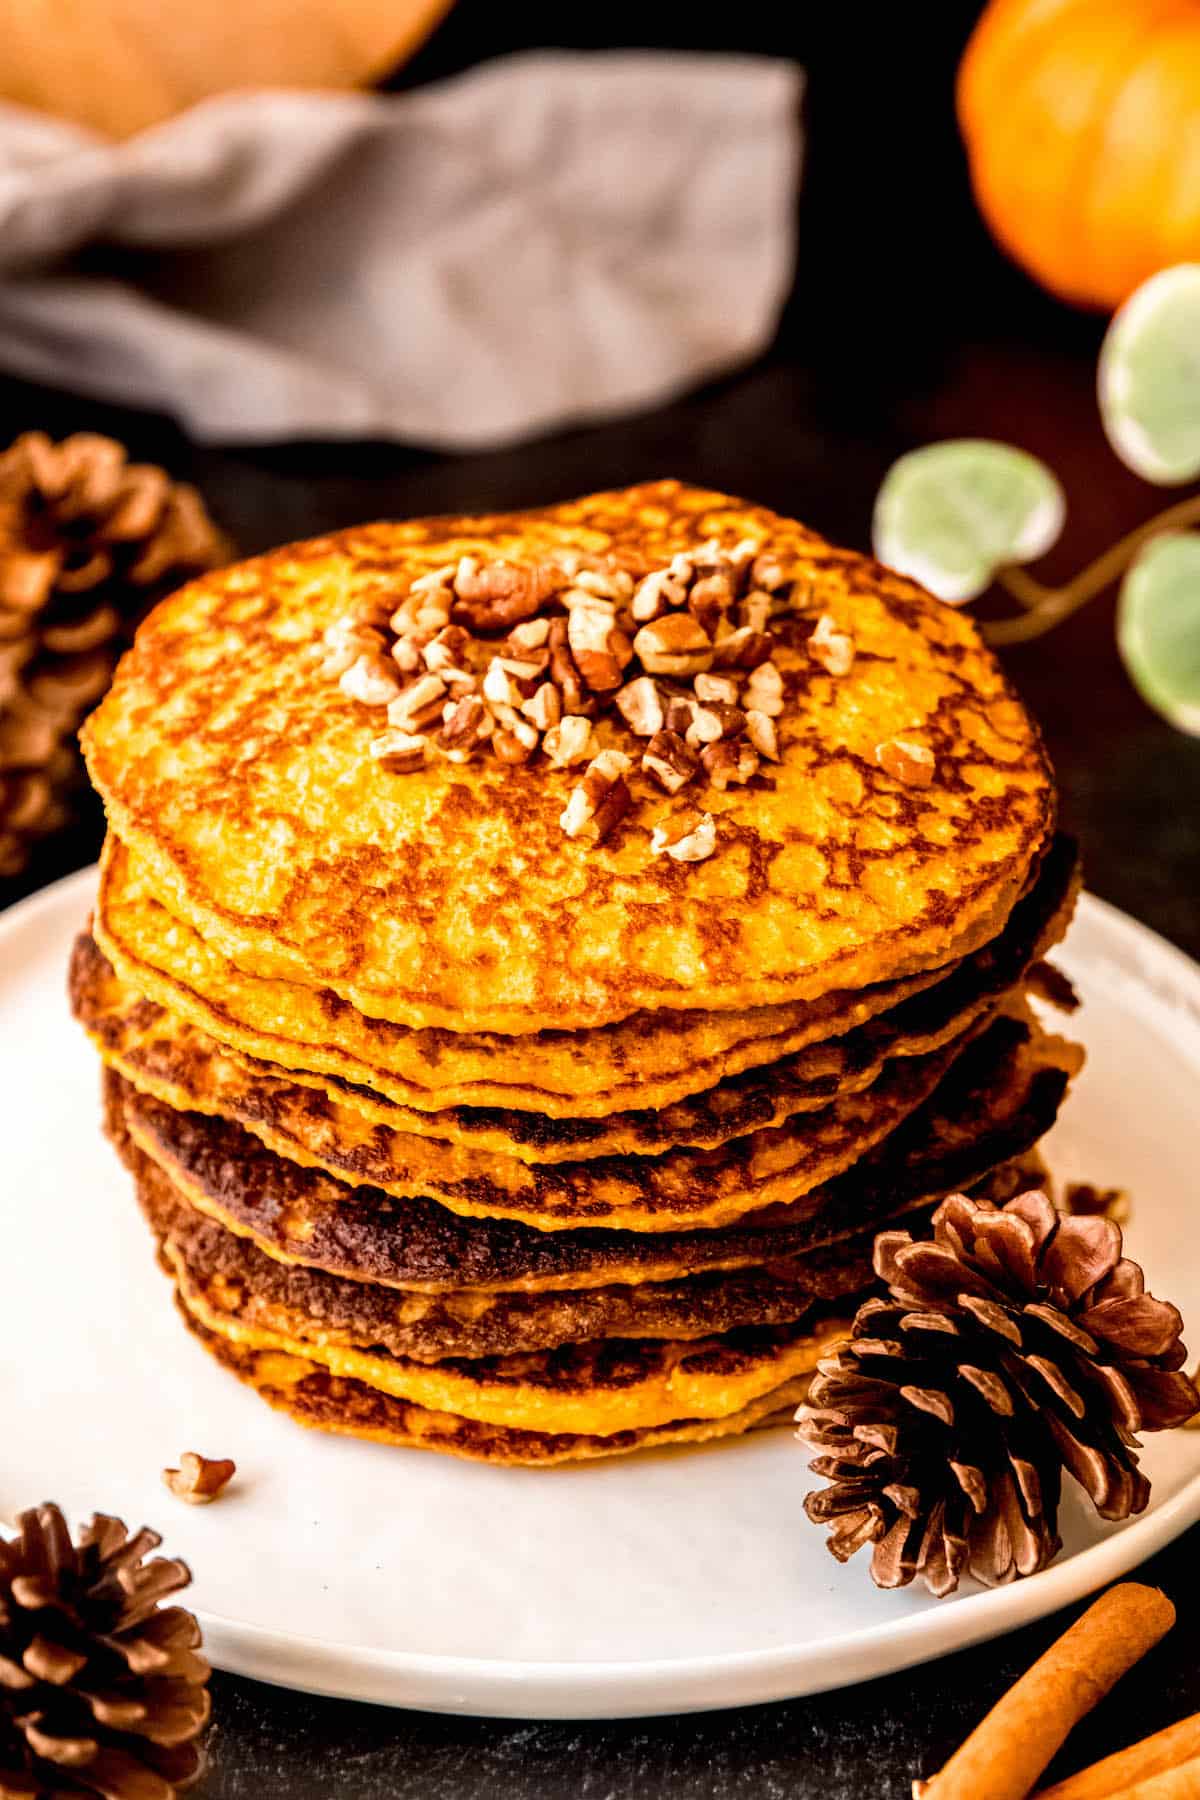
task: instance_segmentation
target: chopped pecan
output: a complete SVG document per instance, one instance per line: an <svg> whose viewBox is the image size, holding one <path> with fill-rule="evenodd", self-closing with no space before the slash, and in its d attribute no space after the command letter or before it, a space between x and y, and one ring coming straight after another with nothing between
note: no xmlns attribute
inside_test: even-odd
<svg viewBox="0 0 1200 1800"><path fill-rule="evenodd" d="M830 614L824 613L819 617L806 645L807 654L831 675L838 678L848 675L855 659L855 647L852 637L838 629L835 618Z"/></svg>
<svg viewBox="0 0 1200 1800"><path fill-rule="evenodd" d="M522 702L520 711L538 731L545 732L558 724L562 716L562 703L559 691L551 681L544 681L535 689L533 694Z"/></svg>
<svg viewBox="0 0 1200 1800"><path fill-rule="evenodd" d="M444 590L428 596L423 604L417 608L414 618L415 635L421 642L444 629L451 620L452 596Z"/></svg>
<svg viewBox="0 0 1200 1800"><path fill-rule="evenodd" d="M459 562L454 581L454 616L480 631L508 628L533 617L546 599L563 585L562 573L550 564L520 565L501 560L480 565L474 558L465 557Z"/></svg>
<svg viewBox="0 0 1200 1800"><path fill-rule="evenodd" d="M773 761L779 761L779 755L777 731L773 718L758 709L751 709L746 712L746 735L751 745L761 756Z"/></svg>
<svg viewBox="0 0 1200 1800"><path fill-rule="evenodd" d="M616 705L629 727L637 736L652 737L662 728L664 721L664 710L657 686L650 676L640 676L623 686L616 695Z"/></svg>
<svg viewBox="0 0 1200 1800"><path fill-rule="evenodd" d="M514 764L528 761L538 746L539 732L529 721L521 717L518 712L508 705L500 704L492 708L495 723L491 738L492 751L500 760Z"/></svg>
<svg viewBox="0 0 1200 1800"><path fill-rule="evenodd" d="M469 761L476 748L493 733L492 714L477 695L467 695L457 701L446 702L442 714L442 729L436 741L436 748L451 761L461 763Z"/></svg>
<svg viewBox="0 0 1200 1800"><path fill-rule="evenodd" d="M605 748L590 762L579 785L572 792L560 820L563 831L572 838L580 836L591 826L597 838L604 836L628 809L631 797L624 776L631 766L631 759L620 751Z"/></svg>
<svg viewBox="0 0 1200 1800"><path fill-rule="evenodd" d="M502 761L511 764L522 764L530 759L537 747L538 732L525 721L518 721L526 732L532 732L532 742L520 732L498 723L491 737L491 746L494 755Z"/></svg>
<svg viewBox="0 0 1200 1800"><path fill-rule="evenodd" d="M707 745L701 753L701 763L714 787L722 791L732 784L744 784L753 778L760 768L760 757L747 740L734 741L722 740Z"/></svg>
<svg viewBox="0 0 1200 1800"><path fill-rule="evenodd" d="M647 746L641 761L641 768L649 774L669 793L676 793L694 777L699 767L699 759L681 736L671 729L664 729L655 734Z"/></svg>
<svg viewBox="0 0 1200 1800"><path fill-rule="evenodd" d="M703 860L714 853L716 845L716 827L712 815L688 813L678 818L667 821L655 827L651 839L651 851L657 855L666 854L674 860L689 862Z"/></svg>
<svg viewBox="0 0 1200 1800"><path fill-rule="evenodd" d="M688 696L670 696L665 709L664 724L666 729L675 733L684 739L697 709L697 700Z"/></svg>
<svg viewBox="0 0 1200 1800"><path fill-rule="evenodd" d="M573 572L572 578L575 588L599 597L615 601L628 600L633 591L633 580L627 571L610 566L602 569L582 567Z"/></svg>
<svg viewBox="0 0 1200 1800"><path fill-rule="evenodd" d="M423 730L439 716L447 692L445 683L439 676L426 673L392 700L388 708L388 724L412 731Z"/></svg>
<svg viewBox="0 0 1200 1800"><path fill-rule="evenodd" d="M482 693L488 701L501 705L518 706L523 696L520 688L499 657L493 657L483 678Z"/></svg>
<svg viewBox="0 0 1200 1800"><path fill-rule="evenodd" d="M781 675L776 665L769 661L761 664L752 671L743 689L743 702L747 710L756 710L776 718L783 712L783 684Z"/></svg>
<svg viewBox="0 0 1200 1800"><path fill-rule="evenodd" d="M697 749L702 745L716 742L725 735L723 722L720 713L715 707L697 705L693 708L692 717L685 736L686 743L693 749Z"/></svg>
<svg viewBox="0 0 1200 1800"><path fill-rule="evenodd" d="M551 623L548 641L551 677L561 692L564 714L582 714L588 704L585 688L567 640L567 620L555 619Z"/></svg>
<svg viewBox="0 0 1200 1800"><path fill-rule="evenodd" d="M616 610L613 604L580 591L575 597L576 604L571 604L572 594L564 595L564 601L568 604L567 639L572 653L577 658L582 651L606 651L611 633L616 627Z"/></svg>
<svg viewBox="0 0 1200 1800"><path fill-rule="evenodd" d="M551 621L546 618L533 618L515 626L509 634L508 646L514 654L520 654L527 651L544 647L548 639Z"/></svg>
<svg viewBox="0 0 1200 1800"><path fill-rule="evenodd" d="M349 614L333 622L323 634L325 653L321 668L322 675L326 678L340 677L361 657L382 658L386 648L386 638L383 632L364 622L356 614Z"/></svg>
<svg viewBox="0 0 1200 1800"><path fill-rule="evenodd" d="M457 571L458 564L446 564L413 579L409 584L409 594L424 594L448 591L452 588Z"/></svg>
<svg viewBox="0 0 1200 1800"><path fill-rule="evenodd" d="M741 707L720 701L709 703L704 709L715 714L721 722L721 737L726 740L743 736L746 728L746 714Z"/></svg>
<svg viewBox="0 0 1200 1800"><path fill-rule="evenodd" d="M635 588L630 605L633 620L639 623L646 623L685 603L687 596L685 584L671 575L669 570L659 569L646 576Z"/></svg>
<svg viewBox="0 0 1200 1800"><path fill-rule="evenodd" d="M420 653L428 671L441 674L444 670L461 668L470 643L469 635L460 625L445 625ZM407 641L402 639L397 645L397 650Z"/></svg>
<svg viewBox="0 0 1200 1800"><path fill-rule="evenodd" d="M644 741L640 767L672 794L704 771L717 789L752 778L762 759L780 760L779 734L773 721L784 711L784 681L772 658L771 616L795 600L795 581L755 539L728 546L713 538L636 580L612 558L563 548L534 564L469 555L418 576L390 617L391 638L374 631L388 602L378 597L326 633L327 661L347 690L386 704L393 734L376 740L371 753L388 767L416 767L426 754L423 732L442 721L433 749L450 760L465 761L489 736L495 757L514 764L530 760L541 742L551 769L592 761L562 814L569 835L602 836L631 804L624 752L598 749L592 721L618 715L631 735ZM847 641L822 617L811 639L812 656L837 666ZM712 820L697 819L689 835L697 841L681 860L711 854L716 838Z"/></svg>
<svg viewBox="0 0 1200 1800"><path fill-rule="evenodd" d="M648 674L692 676L711 667L714 653L712 642L699 622L686 612L675 612L651 621L639 629L632 647Z"/></svg>
<svg viewBox="0 0 1200 1800"><path fill-rule="evenodd" d="M392 630L400 637L411 637L419 644L427 642L449 623L453 601L453 596L448 589L436 588L427 590L420 589L412 590L391 616L390 623Z"/></svg>
<svg viewBox="0 0 1200 1800"><path fill-rule="evenodd" d="M751 580L753 587L764 590L769 594L777 592L789 584L792 578L776 555L765 551L755 557L751 566Z"/></svg>
<svg viewBox="0 0 1200 1800"><path fill-rule="evenodd" d="M368 754L383 768L392 774L410 772L423 765L426 759L427 740L424 735L411 733L393 727L371 741Z"/></svg>
<svg viewBox="0 0 1200 1800"><path fill-rule="evenodd" d="M931 751L921 744L905 739L893 738L877 745L875 755L877 763L892 777L908 785L925 787L932 782L935 770L935 760Z"/></svg>
<svg viewBox="0 0 1200 1800"><path fill-rule="evenodd" d="M230 1459L210 1459L191 1451L181 1454L179 1468L163 1468L162 1473L163 1484L177 1497L191 1504L207 1504L216 1499L224 1490L236 1472L236 1464Z"/></svg>
<svg viewBox="0 0 1200 1800"><path fill-rule="evenodd" d="M705 572L693 582L687 598L687 609L700 623L710 638L714 637L719 622L732 606L736 597L736 578L731 566L722 565Z"/></svg>
<svg viewBox="0 0 1200 1800"><path fill-rule="evenodd" d="M548 669L550 657L549 648L543 647L514 654L508 645L502 645L496 660L512 677L527 695Z"/></svg>
<svg viewBox="0 0 1200 1800"><path fill-rule="evenodd" d="M609 652L583 651L577 653L575 658L581 680L586 688L594 692L607 693L620 687L622 680L622 664Z"/></svg>
<svg viewBox="0 0 1200 1800"><path fill-rule="evenodd" d="M633 649L629 640L615 623L615 611L610 605L585 594L581 597L587 603L575 606L570 612L567 623L567 641L582 683L593 691L608 692L620 686L623 669L632 657Z"/></svg>
<svg viewBox="0 0 1200 1800"><path fill-rule="evenodd" d="M769 660L774 650L774 642L771 636L760 628L745 624L716 642L713 661L715 668L752 670Z"/></svg>
<svg viewBox="0 0 1200 1800"><path fill-rule="evenodd" d="M632 792L623 776L618 776L610 785L596 808L592 821L598 841L603 841L629 810L632 803Z"/></svg>
<svg viewBox="0 0 1200 1800"><path fill-rule="evenodd" d="M347 697L372 707L386 706L397 698L401 685L394 671L385 662L371 655L361 655L339 677L339 687Z"/></svg>
<svg viewBox="0 0 1200 1800"><path fill-rule="evenodd" d="M543 746L551 766L559 768L569 767L581 761L590 754L592 727L590 719L579 715L565 714L557 725L550 728L546 733Z"/></svg>
<svg viewBox="0 0 1200 1800"><path fill-rule="evenodd" d="M697 698L703 703L723 703L733 705L737 703L739 695L739 682L733 677L702 672L696 676L693 685Z"/></svg>

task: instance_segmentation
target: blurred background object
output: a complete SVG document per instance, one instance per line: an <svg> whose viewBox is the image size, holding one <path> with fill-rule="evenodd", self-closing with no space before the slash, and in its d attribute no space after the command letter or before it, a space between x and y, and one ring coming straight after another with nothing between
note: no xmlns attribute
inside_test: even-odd
<svg viewBox="0 0 1200 1800"><path fill-rule="evenodd" d="M157 124L212 94L259 86L341 89L358 87L394 69L419 45L453 0L240 0L236 8L221 0L205 5L176 5L153 0L0 0L0 100L46 112L112 138L122 138Z"/></svg>
<svg viewBox="0 0 1200 1800"><path fill-rule="evenodd" d="M81 720L106 689L119 654L149 607L180 583L229 559L233 549L211 520L197 492L150 465L131 463L114 439L82 432L56 444L35 430L21 436L0 457L0 877L13 877L24 868L36 840L72 824L71 798L82 776L76 736Z"/></svg>
<svg viewBox="0 0 1200 1800"><path fill-rule="evenodd" d="M958 111L979 205L1003 247L1050 290L1073 303L1112 309L1158 269L1200 257L1200 11L1193 0L990 0L964 55L958 82Z"/></svg>
<svg viewBox="0 0 1200 1800"><path fill-rule="evenodd" d="M59 386L172 412L199 439L227 442L378 436L459 449L505 442L575 420L649 405L759 353L771 339L791 281L799 152L799 73L780 59L540 52L493 61L452 81L401 96L337 95L276 89L219 96L127 142L110 146L60 121L0 112L0 367Z"/></svg>

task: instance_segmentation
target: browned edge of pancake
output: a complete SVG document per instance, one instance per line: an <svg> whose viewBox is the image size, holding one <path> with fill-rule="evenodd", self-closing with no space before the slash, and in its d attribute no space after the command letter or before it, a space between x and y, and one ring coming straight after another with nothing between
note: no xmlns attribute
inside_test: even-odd
<svg viewBox="0 0 1200 1800"><path fill-rule="evenodd" d="M187 1328L222 1366L256 1391L265 1402L304 1426L400 1447L423 1449L494 1464L547 1467L741 1435L752 1429L788 1421L808 1390L808 1376L781 1385L738 1412L720 1419L681 1421L654 1428L621 1431L605 1436L538 1432L485 1424L394 1399L358 1381L333 1375L316 1365L280 1354L249 1351L207 1331L180 1306Z"/></svg>
<svg viewBox="0 0 1200 1800"><path fill-rule="evenodd" d="M290 1071L226 1049L193 1025L156 1044L152 1035L167 1016L157 1003L131 996L127 1030L100 999L115 978L107 959L91 937L82 934L73 951L68 985L74 1014L126 1077L171 1103L224 1114L253 1129L282 1154L293 1154L287 1140L337 1174L379 1182L380 1148L372 1126L392 1129L397 1153L418 1160L435 1154L426 1144L443 1138L456 1147L454 1158L467 1175L475 1164L486 1172L492 1155L508 1155L532 1164L626 1154L654 1154L673 1147L711 1148L814 1109L877 1080L891 1058L936 1052L1009 994L1067 930L1079 887L1075 844L1060 834L1050 849L1035 887L1019 902L1001 934L939 981L873 1021L826 1045L815 1045L767 1066L720 1081L711 1090L662 1108L622 1112L608 1119L547 1118L524 1110L460 1107L417 1115L337 1077L298 1082ZM321 1156L318 1143L331 1145L329 1156Z"/></svg>
<svg viewBox="0 0 1200 1800"><path fill-rule="evenodd" d="M871 1283L873 1233L869 1231L809 1255L746 1270L701 1274L661 1283L618 1284L575 1290L424 1296L279 1262L242 1237L188 1206L153 1162L134 1151L138 1199L160 1246L162 1260L177 1280L186 1276L221 1290L236 1318L299 1336L315 1334L366 1349L374 1346L420 1361L529 1353L603 1337L695 1339L748 1326L799 1323L826 1305L862 1290ZM921 1229L926 1208L894 1221L901 1228Z"/></svg>
<svg viewBox="0 0 1200 1800"><path fill-rule="evenodd" d="M1019 1019L998 1019L960 1057L937 1092L887 1143L823 1191L807 1217L783 1207L718 1230L641 1234L589 1229L544 1233L515 1221L463 1219L429 1200L394 1201L376 1189L353 1188L275 1156L241 1127L172 1110L137 1093L110 1071L105 1076L106 1124L124 1155L130 1132L188 1198L231 1229L249 1235L268 1254L349 1277L427 1293L562 1288L676 1278L681 1274L752 1266L813 1250L956 1188L970 1186L994 1167L1024 1153L1050 1128L1081 1057L1074 1047L1047 1037Z"/></svg>

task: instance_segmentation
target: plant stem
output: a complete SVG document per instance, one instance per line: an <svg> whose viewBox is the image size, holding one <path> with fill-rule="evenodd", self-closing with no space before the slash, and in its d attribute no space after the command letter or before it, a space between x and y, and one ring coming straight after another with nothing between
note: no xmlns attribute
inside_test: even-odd
<svg viewBox="0 0 1200 1800"><path fill-rule="evenodd" d="M1026 610L1017 617L984 623L982 630L992 645L1032 641L1065 619L1109 586L1126 568L1142 545L1163 532L1200 523L1200 493L1178 503L1128 533L1069 582L1057 588L1044 584L1016 566L1001 570L996 581Z"/></svg>

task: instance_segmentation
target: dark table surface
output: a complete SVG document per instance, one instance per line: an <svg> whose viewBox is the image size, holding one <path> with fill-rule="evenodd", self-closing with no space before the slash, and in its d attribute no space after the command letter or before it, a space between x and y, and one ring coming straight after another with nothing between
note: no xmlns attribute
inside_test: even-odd
<svg viewBox="0 0 1200 1800"><path fill-rule="evenodd" d="M369 517L526 504L669 473L745 494L803 518L835 539L866 548L874 492L891 459L917 441L955 434L999 436L1039 452L1060 474L1070 497L1069 527L1046 572L1062 577L1158 508L1159 496L1116 464L1101 435L1092 392L1100 326L1041 297L992 251L969 206L948 99L953 64L973 8L872 8L878 54L864 66L853 27L861 8L821 9L783 45L768 27L774 8L747 5L738 47L793 50L810 68L810 153L802 202L797 288L773 351L756 367L647 416L496 453L455 460L389 445L311 446L232 454L190 446L169 423L10 383L0 384L0 438L37 424L54 433L103 428L196 482L246 552ZM474 1799L503 1792L527 1800L789 1796L793 1800L901 1800L913 1774L932 1770L1065 1622L1061 1617L927 1667L838 1693L733 1713L609 1724L522 1724L435 1717L318 1700L222 1675L214 1679L215 1720L204 1800ZM1113 642L1113 595L1105 595L1048 637L1005 656L1013 678L1042 723L1059 774L1065 818L1083 840L1090 887L1200 956L1200 742L1180 736L1144 707L1126 681ZM1188 1571L1200 1549L1198 1528L1147 1567L1182 1607L1174 1635L1077 1734L1061 1767L1080 1765L1200 1706L1200 1611ZM501 44L486 0L465 1L407 79L422 79L521 38L512 31ZM99 817L85 806L77 830L43 849L25 878L0 889L5 902L94 857ZM618 29L591 41L646 42L631 7ZM560 39L528 23L525 42ZM698 42L694 29L661 42Z"/></svg>

